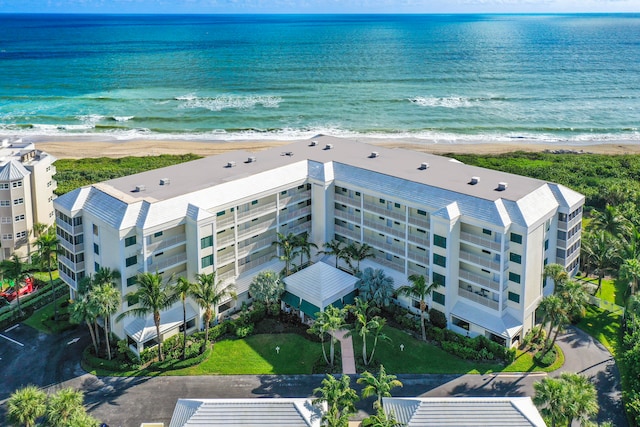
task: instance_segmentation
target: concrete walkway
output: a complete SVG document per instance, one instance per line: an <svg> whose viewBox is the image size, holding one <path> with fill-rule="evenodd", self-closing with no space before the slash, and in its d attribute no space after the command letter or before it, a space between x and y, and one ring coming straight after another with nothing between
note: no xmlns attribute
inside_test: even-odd
<svg viewBox="0 0 640 427"><path fill-rule="evenodd" d="M341 346L342 364L343 374L353 375L356 374L355 359L354 354L352 336L346 336L348 331L344 330L340 330L335 333L335 337L339 340Z"/></svg>

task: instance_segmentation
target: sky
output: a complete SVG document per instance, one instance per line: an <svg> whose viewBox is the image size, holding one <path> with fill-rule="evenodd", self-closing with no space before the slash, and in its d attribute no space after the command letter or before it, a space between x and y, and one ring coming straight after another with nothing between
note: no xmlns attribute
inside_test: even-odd
<svg viewBox="0 0 640 427"><path fill-rule="evenodd" d="M0 0L0 13L197 13L201 14L238 13L369 13L549 13L640 12L640 0Z"/></svg>

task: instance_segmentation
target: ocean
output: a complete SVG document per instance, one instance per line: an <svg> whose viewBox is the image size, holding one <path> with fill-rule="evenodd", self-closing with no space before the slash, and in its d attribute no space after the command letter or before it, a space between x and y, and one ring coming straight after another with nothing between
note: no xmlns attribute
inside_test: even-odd
<svg viewBox="0 0 640 427"><path fill-rule="evenodd" d="M299 139L322 133L337 136L384 138L411 138L448 141L505 140L560 141L573 144L623 140L640 141L640 14L612 15L152 15L0 15L0 137L77 136L190 140Z"/></svg>

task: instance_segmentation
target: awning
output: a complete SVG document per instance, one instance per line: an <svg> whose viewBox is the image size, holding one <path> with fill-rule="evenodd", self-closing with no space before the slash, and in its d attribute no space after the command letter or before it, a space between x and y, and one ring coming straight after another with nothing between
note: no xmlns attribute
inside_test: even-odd
<svg viewBox="0 0 640 427"><path fill-rule="evenodd" d="M300 306L300 310L307 315L315 319L315 314L321 311L320 308L314 305L303 299Z"/></svg>
<svg viewBox="0 0 640 427"><path fill-rule="evenodd" d="M138 318L132 317L125 318L130 321L124 328L126 334L139 343L143 343L149 340L157 337L156 328L153 319L153 313L146 316ZM183 324L183 311L182 304L180 303L167 310L160 313L160 333L163 334L178 327ZM186 305L186 318L187 322L196 317L196 312L188 302Z"/></svg>
<svg viewBox="0 0 640 427"><path fill-rule="evenodd" d="M451 311L451 315L479 326L497 335L511 339L522 329L523 325L511 315L506 314L501 317L488 314L487 312L471 306L463 302L458 301Z"/></svg>
<svg viewBox="0 0 640 427"><path fill-rule="evenodd" d="M332 306L336 308L341 309L344 307L343 301L340 299L339 299L329 304Z"/></svg>
<svg viewBox="0 0 640 427"><path fill-rule="evenodd" d="M352 305L355 303L355 299L357 291L354 291L348 294L343 297L343 303L346 305Z"/></svg>
<svg viewBox="0 0 640 427"><path fill-rule="evenodd" d="M342 300L344 296L354 292L356 283L359 279L332 266L322 262L318 262L285 278L284 281L288 292L301 298L315 307L320 307L311 314L321 311L330 304L338 300Z"/></svg>
<svg viewBox="0 0 640 427"><path fill-rule="evenodd" d="M290 306L295 309L299 309L300 305L300 299L299 297L294 295L287 291L285 291L281 298L281 301L284 302Z"/></svg>

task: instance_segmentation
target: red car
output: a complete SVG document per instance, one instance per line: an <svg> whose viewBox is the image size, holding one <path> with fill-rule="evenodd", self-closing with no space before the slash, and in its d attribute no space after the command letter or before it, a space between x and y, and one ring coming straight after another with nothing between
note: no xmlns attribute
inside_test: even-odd
<svg viewBox="0 0 640 427"><path fill-rule="evenodd" d="M21 296L29 294L33 291L33 281L31 278L27 278L22 286L19 291L19 295ZM0 293L0 297L4 297L8 302L12 301L17 297L15 285L14 287L10 287L1 292Z"/></svg>

